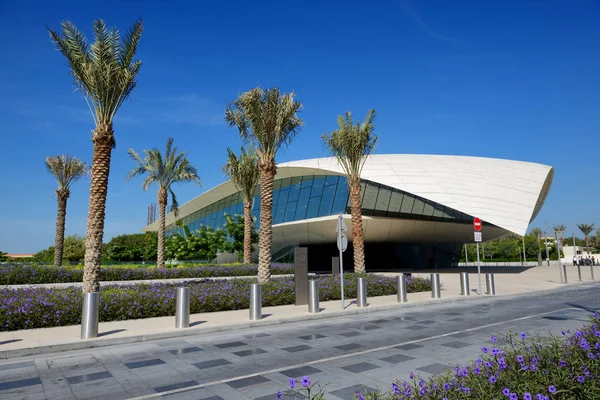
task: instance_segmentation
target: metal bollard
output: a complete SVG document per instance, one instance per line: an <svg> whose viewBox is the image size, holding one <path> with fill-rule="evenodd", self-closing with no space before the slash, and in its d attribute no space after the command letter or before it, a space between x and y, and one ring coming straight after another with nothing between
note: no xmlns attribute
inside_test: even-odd
<svg viewBox="0 0 600 400"><path fill-rule="evenodd" d="M402 303L406 303L407 301L406 277L403 275L399 275L401 276L397 276L397 301Z"/></svg>
<svg viewBox="0 0 600 400"><path fill-rule="evenodd" d="M593 270L594 264L592 264L590 265L591 279L594 280L595 280L594 277L594 268Z"/></svg>
<svg viewBox="0 0 600 400"><path fill-rule="evenodd" d="M486 273L486 294L490 295L494 295L496 294L495 289L495 285L494 274L492 273Z"/></svg>
<svg viewBox="0 0 600 400"><path fill-rule="evenodd" d="M565 285L567 282L568 284L567 275L566 265L563 264L562 266L563 270L564 281Z"/></svg>
<svg viewBox="0 0 600 400"><path fill-rule="evenodd" d="M437 299L441 298L440 282L439 275L440 274L431 274L430 277L432 288L432 298Z"/></svg>
<svg viewBox="0 0 600 400"><path fill-rule="evenodd" d="M96 338L98 335L99 307L99 292L90 292L88 293L83 293L83 305L82 312L81 333L80 337L83 339Z"/></svg>
<svg viewBox="0 0 600 400"><path fill-rule="evenodd" d="M190 304L189 287L181 287L177 288L176 297L176 310L175 327L178 329L188 328L190 323Z"/></svg>
<svg viewBox="0 0 600 400"><path fill-rule="evenodd" d="M260 320L262 317L262 309L261 288L261 284L251 284L250 296L249 315L249 320Z"/></svg>
<svg viewBox="0 0 600 400"><path fill-rule="evenodd" d="M580 265L577 265L578 273L579 280L580 282L582 281L581 272Z"/></svg>
<svg viewBox="0 0 600 400"><path fill-rule="evenodd" d="M308 279L308 309L309 313L320 313L319 300L319 287L317 279Z"/></svg>
<svg viewBox="0 0 600 400"><path fill-rule="evenodd" d="M466 272L462 272L461 271L460 276L461 296L469 296L471 295L470 290L470 286L468 273Z"/></svg>
<svg viewBox="0 0 600 400"><path fill-rule="evenodd" d="M357 307L367 307L367 300L366 279L364 278L358 278L357 281Z"/></svg>

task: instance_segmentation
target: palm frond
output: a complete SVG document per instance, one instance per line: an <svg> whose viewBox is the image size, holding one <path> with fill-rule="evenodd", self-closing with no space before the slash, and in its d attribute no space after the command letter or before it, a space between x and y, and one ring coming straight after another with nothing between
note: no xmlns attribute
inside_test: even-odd
<svg viewBox="0 0 600 400"><path fill-rule="evenodd" d="M57 191L69 193L71 185L75 182L89 174L89 170L84 161L80 160L76 157L67 155L61 155L57 156L52 156L46 157L45 164L47 171L57 179L58 186Z"/></svg>
<svg viewBox="0 0 600 400"><path fill-rule="evenodd" d="M343 115L338 116L338 129L329 134L324 134L322 138L325 144L334 157L336 157L339 163L347 177L349 184L359 181L363 166L369 155L374 151L378 138L374 132L375 110L370 110L367 115L363 123L359 121L354 122L351 113L347 112Z"/></svg>
<svg viewBox="0 0 600 400"><path fill-rule="evenodd" d="M234 102L227 106L225 114L225 120L228 125L237 127L242 139L254 145L256 152L263 161L274 160L276 154L281 147L289 145L300 129L304 122L298 115L303 105L295 98L295 93L287 93L282 95L278 87L264 90L258 87L240 95Z"/></svg>
<svg viewBox="0 0 600 400"><path fill-rule="evenodd" d="M586 224L582 223L583 224L577 224L577 226L584 235L588 236L594 229L595 225L594 223L590 224Z"/></svg>
<svg viewBox="0 0 600 400"><path fill-rule="evenodd" d="M253 147L249 145L248 149L241 148L240 156L239 157L229 148L227 149L228 155L227 163L223 167L223 172L229 177L232 182L241 193L244 202L252 204L255 189L259 182L260 178L260 172L258 166L258 157Z"/></svg>

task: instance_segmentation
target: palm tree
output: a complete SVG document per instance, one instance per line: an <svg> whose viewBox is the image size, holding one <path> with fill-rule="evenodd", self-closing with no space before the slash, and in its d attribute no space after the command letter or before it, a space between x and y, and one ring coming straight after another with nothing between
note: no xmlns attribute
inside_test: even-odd
<svg viewBox="0 0 600 400"><path fill-rule="evenodd" d="M54 176L58 184L58 188L55 191L58 204L58 211L56 224L56 228L54 252L54 264L56 268L62 266L63 253L66 212L67 200L70 196L70 186L89 172L84 161L79 160L78 158L67 155L58 155L60 156L47 157L45 161L45 165L49 173Z"/></svg>
<svg viewBox="0 0 600 400"><path fill-rule="evenodd" d="M244 209L244 252L243 259L245 264L251 263L252 243L252 224L253 224L251 211L252 209L255 189L259 182L260 176L257 155L253 148L249 147L247 151L242 147L239 159L236 155L230 148L227 149L228 153L228 159L223 168L224 173L228 176L236 187L241 192Z"/></svg>
<svg viewBox="0 0 600 400"><path fill-rule="evenodd" d="M541 250L540 237L541 237L543 233L542 229L538 227L534 227L529 233L531 237L537 238L538 255L537 256L538 262L538 266L542 266L542 257Z"/></svg>
<svg viewBox="0 0 600 400"><path fill-rule="evenodd" d="M141 67L141 61L134 60L143 28L142 20L135 22L122 41L116 28L108 29L102 20L96 20L93 25L95 43L89 45L84 35L69 20L61 23L62 35L49 29L50 36L60 52L66 57L71 74L78 88L82 93L91 112L96 126L92 133L93 151L89 208L86 235L86 249L83 282L83 291L87 293L99 291L99 271L103 238L105 211L111 155L112 150L115 146L113 120L117 112L136 86L135 78Z"/></svg>
<svg viewBox="0 0 600 400"><path fill-rule="evenodd" d="M145 191L154 183L158 184L159 224L158 231L157 264L157 268L164 268L165 221L166 210L168 195L170 192L172 208L177 217L178 211L178 203L171 184L183 182L195 182L202 185L196 169L189 161L185 152L178 152L177 147L173 147L173 138L168 138L164 155L156 148L149 150L144 150L145 158L143 159L132 149L128 149L128 154L138 165L127 175L126 181L138 175L146 175L141 188Z"/></svg>
<svg viewBox="0 0 600 400"><path fill-rule="evenodd" d="M270 281L270 267L272 255L272 223L273 189L276 166L275 158L278 151L281 147L289 145L298 132L303 123L297 114L303 105L296 100L294 92L281 94L279 88L263 89L257 87L240 95L233 103L227 106L225 120L230 126L237 126L242 139L253 144L256 150L260 175L260 199L259 262L258 279L261 284Z"/></svg>
<svg viewBox="0 0 600 400"><path fill-rule="evenodd" d="M375 110L369 110L363 124L359 121L353 122L351 112L338 116L338 128L329 135L325 134L321 137L330 151L337 159L346 175L350 193L353 240L354 272L358 274L365 274L364 239L362 222L360 176L365 161L372 152L378 139L377 135L373 133L375 116Z"/></svg>
<svg viewBox="0 0 600 400"><path fill-rule="evenodd" d="M586 252L587 250L589 255L589 235L594 229L595 224L587 224L581 223L583 224L577 224L577 226L580 230L585 235L586 247Z"/></svg>

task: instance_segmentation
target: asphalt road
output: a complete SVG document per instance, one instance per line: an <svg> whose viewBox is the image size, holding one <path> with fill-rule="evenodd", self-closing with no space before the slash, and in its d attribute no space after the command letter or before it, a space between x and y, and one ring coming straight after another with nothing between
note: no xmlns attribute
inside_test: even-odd
<svg viewBox="0 0 600 400"><path fill-rule="evenodd" d="M566 288L524 296L476 298L466 302L451 302L307 322L255 328L229 332L43 355L2 361L0 365L0 399L125 399L129 398L160 399L274 399L278 389L286 390L290 377L298 378L307 375L314 381L329 383L327 399L350 399L359 388L388 388L395 379L407 377L412 372L425 376L476 358L491 334L499 335L509 331L545 334L580 327L590 313L600 309L600 284L588 284L572 288Z"/></svg>

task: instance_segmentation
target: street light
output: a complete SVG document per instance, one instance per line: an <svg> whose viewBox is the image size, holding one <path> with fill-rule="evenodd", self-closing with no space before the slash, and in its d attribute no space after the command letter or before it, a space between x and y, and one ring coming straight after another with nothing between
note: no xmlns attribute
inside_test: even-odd
<svg viewBox="0 0 600 400"><path fill-rule="evenodd" d="M557 253L559 268L561 283L567 283L566 269L565 268L563 272L563 266L561 261L560 250L560 242L564 233L564 230L555 230L556 245L557 249ZM564 280L563 278L564 275Z"/></svg>

